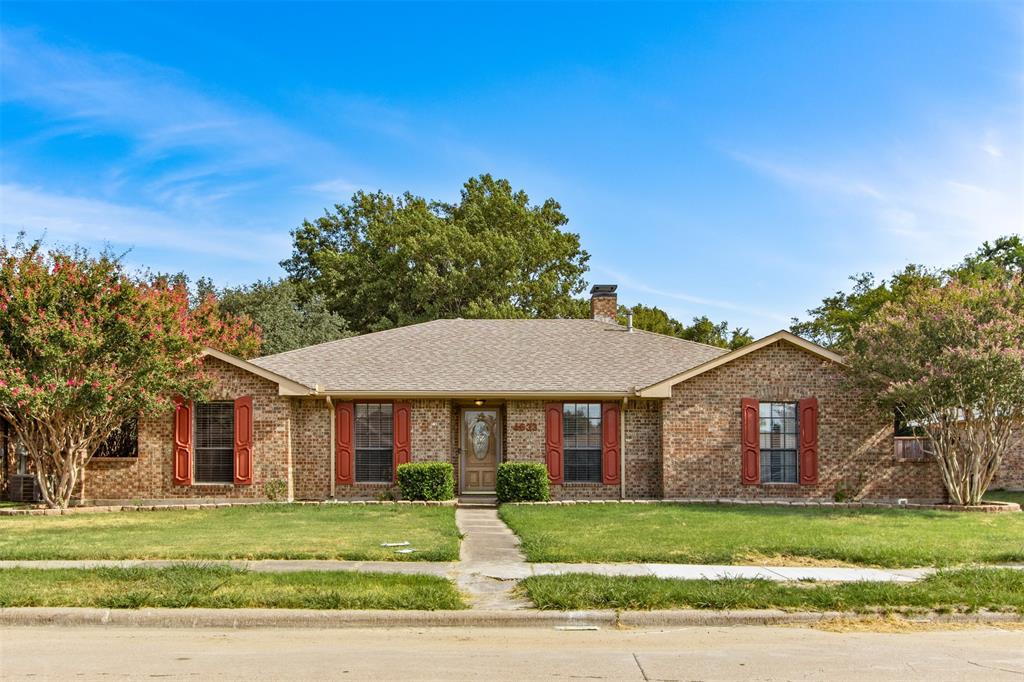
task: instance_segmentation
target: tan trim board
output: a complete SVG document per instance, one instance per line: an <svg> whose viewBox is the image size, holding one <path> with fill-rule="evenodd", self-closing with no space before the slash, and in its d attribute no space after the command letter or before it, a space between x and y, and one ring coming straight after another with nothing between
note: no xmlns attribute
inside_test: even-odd
<svg viewBox="0 0 1024 682"><path fill-rule="evenodd" d="M822 358L838 364L845 364L841 356L819 345L801 338L785 330L781 330L770 335L676 375L636 391L639 397L664 398L671 397L671 391L673 386L777 342L782 341L787 342Z"/></svg>
<svg viewBox="0 0 1024 682"><path fill-rule="evenodd" d="M217 359L272 382L279 386L279 395L286 396L298 396L314 394L314 390L310 388L233 355L211 348L204 348L201 355L213 357Z"/></svg>

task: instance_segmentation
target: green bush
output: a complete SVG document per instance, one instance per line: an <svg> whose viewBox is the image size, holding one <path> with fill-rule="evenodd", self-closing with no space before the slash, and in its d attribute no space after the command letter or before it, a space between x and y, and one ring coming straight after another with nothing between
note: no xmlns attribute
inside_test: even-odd
<svg viewBox="0 0 1024 682"><path fill-rule="evenodd" d="M454 498L454 472L453 467L450 463L432 462L419 462L400 465L397 470L399 488L403 499L408 500L425 500L429 501L448 500Z"/></svg>
<svg viewBox="0 0 1024 682"><path fill-rule="evenodd" d="M271 479L264 484L264 492L266 496L270 501L275 502L283 500L287 498L288 487L287 482L281 479Z"/></svg>
<svg viewBox="0 0 1024 682"><path fill-rule="evenodd" d="M544 464L531 462L506 462L499 465L497 469L496 492L499 502L545 501L549 500L549 485L547 468Z"/></svg>

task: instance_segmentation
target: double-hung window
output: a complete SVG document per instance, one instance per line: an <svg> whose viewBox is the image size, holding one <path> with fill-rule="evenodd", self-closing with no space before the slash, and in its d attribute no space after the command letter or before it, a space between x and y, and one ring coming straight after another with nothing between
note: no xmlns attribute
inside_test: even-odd
<svg viewBox="0 0 1024 682"><path fill-rule="evenodd" d="M354 424L355 430L355 482L388 483L393 482L394 436L393 405L387 403L375 404L371 403L358 403L354 406L355 412Z"/></svg>
<svg viewBox="0 0 1024 682"><path fill-rule="evenodd" d="M194 433L194 483L232 484L234 479L234 403L229 401L195 403Z"/></svg>
<svg viewBox="0 0 1024 682"><path fill-rule="evenodd" d="M759 407L760 427L759 431L760 441L760 471L762 483L798 483L798 449L799 433L797 403L785 402L760 402Z"/></svg>
<svg viewBox="0 0 1024 682"><path fill-rule="evenodd" d="M564 403L563 408L563 441L564 463L564 482L602 482L601 462L602 458L602 412L600 403Z"/></svg>

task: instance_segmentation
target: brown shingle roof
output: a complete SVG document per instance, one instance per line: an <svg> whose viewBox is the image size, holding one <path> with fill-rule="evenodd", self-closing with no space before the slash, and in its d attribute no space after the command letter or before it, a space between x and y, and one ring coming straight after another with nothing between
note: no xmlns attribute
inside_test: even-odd
<svg viewBox="0 0 1024 682"><path fill-rule="evenodd" d="M254 364L321 391L346 394L430 393L523 394L631 394L635 388L645 387L726 353L723 349L639 330L627 331L623 326L591 320L469 320L455 319L429 322L339 340L251 360Z"/></svg>

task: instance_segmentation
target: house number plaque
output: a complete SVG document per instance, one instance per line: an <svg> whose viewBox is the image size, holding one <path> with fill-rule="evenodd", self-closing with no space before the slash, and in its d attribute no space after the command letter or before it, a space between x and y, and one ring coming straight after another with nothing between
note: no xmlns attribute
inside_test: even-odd
<svg viewBox="0 0 1024 682"><path fill-rule="evenodd" d="M520 422L512 424L512 431L529 431L534 432L538 430L538 425L534 422L524 423L526 422Z"/></svg>

